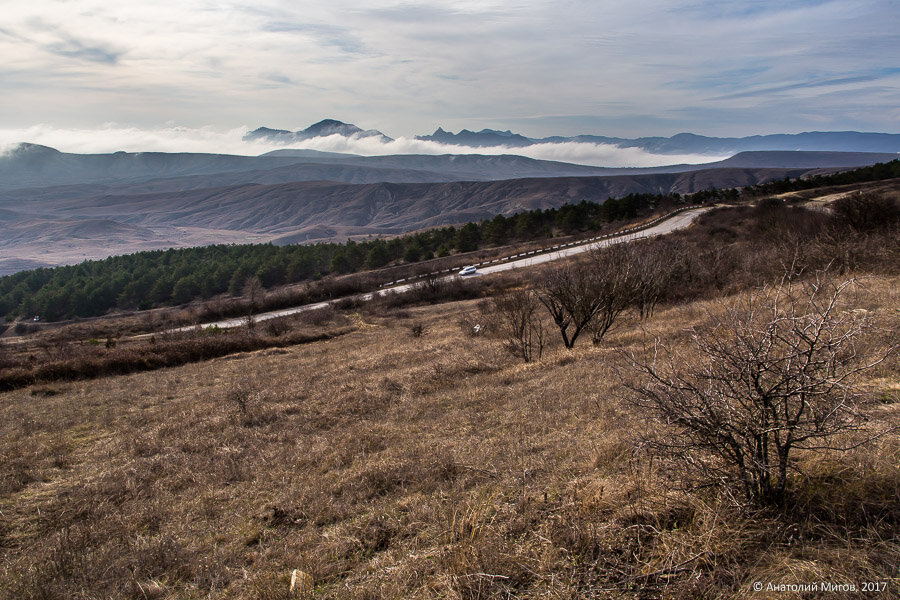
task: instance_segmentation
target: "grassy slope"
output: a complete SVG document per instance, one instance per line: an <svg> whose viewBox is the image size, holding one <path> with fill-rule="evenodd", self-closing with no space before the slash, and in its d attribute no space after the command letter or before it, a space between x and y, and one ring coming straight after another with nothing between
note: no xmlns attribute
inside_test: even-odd
<svg viewBox="0 0 900 600"><path fill-rule="evenodd" d="M648 423L628 409L613 369L622 361L614 348L639 350L655 334L686 344L683 327L706 320L715 303L697 302L660 310L645 331L630 320L611 334L603 348L580 346L570 353L554 345L541 362L524 366L505 354L497 340L466 335L458 321L482 319L473 301L356 318L357 331L336 339L285 349L262 350L159 371L80 382L49 384L0 394L0 598L285 598L292 568L312 573L322 598L643 597L728 597L748 595L752 581L785 582L887 580L897 594L897 543L900 437L895 434L848 455L805 460L808 477L788 515L743 513L716 494L673 492L653 462L640 452L636 436ZM872 409L876 422L899 424L900 365L896 359L881 366L870 382L882 402ZM900 305L900 278L872 279L852 303L895 321ZM411 336L411 323L425 324L424 336Z"/></svg>

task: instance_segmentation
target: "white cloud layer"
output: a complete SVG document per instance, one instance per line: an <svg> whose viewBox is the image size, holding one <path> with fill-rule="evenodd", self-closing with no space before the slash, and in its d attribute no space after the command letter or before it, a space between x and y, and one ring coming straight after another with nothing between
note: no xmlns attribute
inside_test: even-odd
<svg viewBox="0 0 900 600"><path fill-rule="evenodd" d="M0 129L0 151L8 151L24 141L51 147L64 152L83 153L106 153L120 151L198 152L249 155L258 155L272 150L285 148L284 145L261 141L246 142L241 139L248 129L244 127L223 131L207 128L168 127L153 129L141 129L110 124L99 129L61 129L43 125L20 129ZM403 137L387 142L375 137L348 137L334 135L292 144L288 147L371 156L399 154L476 154L489 155L514 154L537 159L606 167L642 167L706 163L727 158L727 156L653 154L637 148L620 148L614 145L570 142L564 143L543 143L525 147L472 147L443 144L431 141Z"/></svg>
<svg viewBox="0 0 900 600"><path fill-rule="evenodd" d="M437 127L506 129L518 123L528 136L595 134L634 137L691 131L707 135L734 136L816 129L900 132L900 71L895 58L900 42L900 15L895 0L756 0L747 3L715 0L566 0L524 0L513 2L490 0L225 0L119 0L33 0L5 3L0 28L0 128L22 128L45 122L59 128L93 128L109 120L150 130L168 121L199 129L208 124L226 131L240 123L297 130L326 116L411 137Z"/></svg>

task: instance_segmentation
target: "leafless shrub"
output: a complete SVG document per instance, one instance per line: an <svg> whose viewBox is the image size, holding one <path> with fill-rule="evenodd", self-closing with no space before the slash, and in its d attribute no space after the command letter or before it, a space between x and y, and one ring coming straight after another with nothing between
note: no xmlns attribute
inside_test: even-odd
<svg viewBox="0 0 900 600"><path fill-rule="evenodd" d="M493 319L491 301L486 299L480 301L477 306L476 310L466 313L457 320L457 325L464 335L468 337L477 337L491 334L496 332L496 327L494 326Z"/></svg>
<svg viewBox="0 0 900 600"><path fill-rule="evenodd" d="M666 291L673 278L673 269L671 262L677 251L675 244L662 242L655 244L642 243L634 245L632 256L633 272L633 301L639 313L641 320L649 319Z"/></svg>
<svg viewBox="0 0 900 600"><path fill-rule="evenodd" d="M254 406L259 400L260 392L252 382L246 381L236 381L226 392L225 396L227 403L235 409L242 417L246 417L251 411Z"/></svg>
<svg viewBox="0 0 900 600"><path fill-rule="evenodd" d="M515 355L528 362L541 357L544 346L544 333L542 321L537 313L540 302L533 291L519 288L504 293L493 298L491 304L498 327L505 340L506 347Z"/></svg>
<svg viewBox="0 0 900 600"><path fill-rule="evenodd" d="M794 467L796 450L848 449L845 433L864 429L865 418L860 409L855 377L883 361L888 356L866 357L859 339L873 326L867 316L841 309L842 296L856 283L853 279L836 285L821 277L802 286L788 281L758 291L737 307L726 307L720 323L709 331L692 330L693 356L678 353L657 341L651 360L631 360L642 376L640 380L627 382L633 403L676 431L676 436L665 434L652 442L655 447L672 452L691 468L697 468L705 484L737 485L747 500L761 505L783 503L790 473Z"/></svg>
<svg viewBox="0 0 900 600"><path fill-rule="evenodd" d="M14 366L16 362L13 357L13 354L6 342L0 341L0 369L8 368Z"/></svg>
<svg viewBox="0 0 900 600"><path fill-rule="evenodd" d="M640 281L647 280L648 302L651 295L651 278L649 252L645 247L632 244L620 244L597 250L591 253L591 268L592 288L597 308L595 317L591 324L592 341L595 345L600 344L603 338L623 312L636 301ZM640 271L646 267L647 273Z"/></svg>
<svg viewBox="0 0 900 600"><path fill-rule="evenodd" d="M222 319L237 313L246 313L247 309L239 306L241 301L236 298L228 297L226 298L215 298L204 303L202 307L201 318L204 321ZM147 311L145 321L147 329L152 331L158 328L155 323L156 319L154 311Z"/></svg>
<svg viewBox="0 0 900 600"><path fill-rule="evenodd" d="M441 295L446 283L443 279L438 276L433 274L429 274L419 283L415 286L420 288L430 295L436 297Z"/></svg>
<svg viewBox="0 0 900 600"><path fill-rule="evenodd" d="M333 320L336 315L334 307L330 305L327 305L323 307L301 312L296 314L294 319L303 324L318 326L323 325Z"/></svg>
<svg viewBox="0 0 900 600"><path fill-rule="evenodd" d="M870 192L857 192L832 202L831 207L836 217L857 231L865 232L888 228L900 222L900 203L896 197L884 193Z"/></svg>
<svg viewBox="0 0 900 600"><path fill-rule="evenodd" d="M272 337L277 337L286 333L292 329L291 317L278 317L265 320L264 322L264 329L266 334Z"/></svg>
<svg viewBox="0 0 900 600"><path fill-rule="evenodd" d="M37 344L48 360L53 361L57 361L64 360L72 355L71 341L63 336L54 336L41 339Z"/></svg>
<svg viewBox="0 0 900 600"><path fill-rule="evenodd" d="M360 311L369 303L358 296L352 296L350 297L341 298L332 302L331 304L336 310L348 312Z"/></svg>
<svg viewBox="0 0 900 600"><path fill-rule="evenodd" d="M565 347L571 349L582 331L591 323L600 307L601 299L597 296L594 279L589 268L582 264L567 264L551 269L543 283L538 287L537 294L538 299L548 311L560 332Z"/></svg>
<svg viewBox="0 0 900 600"><path fill-rule="evenodd" d="M245 379L234 382L225 393L225 400L236 413L237 420L243 427L254 427L267 424L276 419L277 415L267 407L268 396L256 381L251 379Z"/></svg>
<svg viewBox="0 0 900 600"><path fill-rule="evenodd" d="M419 322L413 323L410 327L410 332L413 338L417 338L422 337L425 332L425 328L424 324Z"/></svg>

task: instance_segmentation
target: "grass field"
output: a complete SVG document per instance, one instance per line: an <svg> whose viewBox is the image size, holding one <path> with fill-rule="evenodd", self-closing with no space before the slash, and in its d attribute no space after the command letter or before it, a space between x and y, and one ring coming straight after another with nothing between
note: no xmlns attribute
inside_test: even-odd
<svg viewBox="0 0 900 600"><path fill-rule="evenodd" d="M555 338L539 362L519 363L494 335L472 335L471 324L491 324L477 301L337 315L335 324L354 330L332 339L229 355L177 367L90 380L42 383L0 394L0 598L286 598L295 568L313 577L315 598L652 598L813 597L799 592L753 592L753 582L785 584L885 582L884 599L899 593L900 437L896 431L849 452L802 454L785 509L752 509L714 488L684 490L666 463L646 452L641 440L654 423L628 404L619 373L628 367L623 352L641 354L656 336L686 351L689 327L714 321L722 306L718 299L663 305L646 325L629 315L596 348L586 341L567 352ZM863 310L888 329L865 339L865 347L874 352L891 344L900 313L900 277L868 277L843 308ZM895 355L867 375L867 413L876 428L900 426L900 362ZM827 597L861 597L848 591Z"/></svg>

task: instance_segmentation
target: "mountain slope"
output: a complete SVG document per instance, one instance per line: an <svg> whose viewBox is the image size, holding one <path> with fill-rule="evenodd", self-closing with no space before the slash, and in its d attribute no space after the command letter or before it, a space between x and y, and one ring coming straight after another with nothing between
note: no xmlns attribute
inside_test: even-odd
<svg viewBox="0 0 900 600"><path fill-rule="evenodd" d="M110 186L130 185L151 181L160 189L193 189L242 183L280 183L290 181L333 180L347 183L396 182L419 182L509 179L523 177L555 177L573 175L595 175L629 172L629 169L609 169L508 155L493 156L471 155L397 155L364 157L358 155L289 150L273 152L256 157L212 154L151 153L72 154L33 144L21 144L18 148L0 158L0 191L29 188L88 184Z"/></svg>
<svg viewBox="0 0 900 600"><path fill-rule="evenodd" d="M123 153L82 155L65 153L42 146L23 144L0 159L0 199L61 198L107 194L113 195L184 191L249 183L276 184L300 181L331 181L356 184L384 182L413 183L462 181L484 181L540 177L591 176L691 171L718 167L741 168L815 168L854 167L892 160L896 155L871 153L801 152L762 152L742 153L716 163L645 168L605 168L534 159L515 155L404 155L364 156L300 150L280 150L257 157L209 154Z"/></svg>
<svg viewBox="0 0 900 600"><path fill-rule="evenodd" d="M74 219L108 219L143 227L186 227L250 232L276 236L318 227L338 228L348 233L393 233L430 226L470 221L535 208L546 208L584 199L601 202L610 196L620 197L632 193L686 193L714 187L742 186L802 175L807 169L717 169L694 172L592 177L534 178L485 182L344 184L329 182L297 182L272 185L248 184L173 193L103 195L94 197L46 200L34 199L27 207L32 214ZM17 205L9 202L0 206L14 212Z"/></svg>
<svg viewBox="0 0 900 600"><path fill-rule="evenodd" d="M296 158L282 157L257 157L201 153L119 152L108 154L78 154L64 153L49 147L32 144L21 144L16 148L0 157L0 189L10 189L82 183L128 183L156 178L203 174L213 174L269 168L286 165L298 162Z"/></svg>
<svg viewBox="0 0 900 600"><path fill-rule="evenodd" d="M500 146L520 148L535 144L566 143L585 143L614 145L623 148L638 148L654 154L703 154L714 155L731 154L748 151L804 151L900 153L900 134L853 132L808 132L797 134L758 135L739 138L716 138L687 133L682 133L669 137L645 137L632 139L592 135L580 135L568 137L556 136L541 138L529 138L507 131L485 130L475 132L464 129L455 134L439 129L432 134L416 138L451 145L479 147Z"/></svg>

